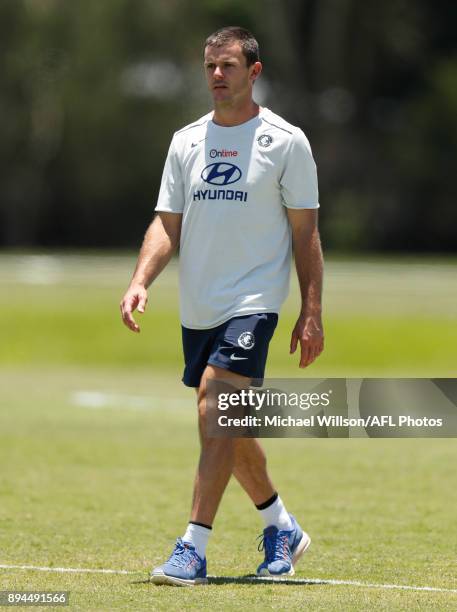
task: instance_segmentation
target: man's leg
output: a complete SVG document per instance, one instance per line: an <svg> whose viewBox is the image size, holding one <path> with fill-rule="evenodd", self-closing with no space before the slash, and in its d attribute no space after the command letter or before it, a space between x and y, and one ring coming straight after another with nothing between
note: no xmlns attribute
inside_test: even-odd
<svg viewBox="0 0 457 612"><path fill-rule="evenodd" d="M217 410L216 405L211 406L210 402L215 400L208 397L207 389L208 383L211 379L223 380L236 389L248 388L251 381L250 377L239 375L223 368L208 364L203 372L197 392L201 449L199 463L195 480L190 523L183 537L178 539L174 552L167 563L152 572L152 580L157 583L196 584L206 582L206 547L219 504L232 473L233 473L259 510L266 525L274 528L276 532L287 533L291 544L291 554L296 551L296 536L291 540L290 534L297 531L290 522L291 518L274 489L266 469L266 457L258 441L254 439L212 438L208 436L208 414L210 410ZM258 571L266 564L272 574L275 568L270 565L266 555L264 562ZM291 567L282 565L277 573L284 573Z"/></svg>
<svg viewBox="0 0 457 612"><path fill-rule="evenodd" d="M265 556L264 560L257 569L257 574L271 576L294 575L294 566L309 546L311 541L308 535L300 527L293 516L288 513L281 499L275 490L267 471L266 456L257 439L239 438L234 440L234 461L233 474L256 506L264 522L265 528L263 533Z"/></svg>
<svg viewBox="0 0 457 612"><path fill-rule="evenodd" d="M232 473L257 507L267 527L273 525L279 529L292 530L292 522L268 475L266 457L258 440L249 438L211 438L206 435L208 412L217 408L210 405L207 391L208 381L212 379L223 380L236 389L248 388L250 382L250 378L235 374L227 370L209 365L205 370L197 394L198 398L201 451L199 464L195 481L191 517L191 523L207 529L206 533L201 529L190 528L183 538L204 547L198 540L206 536L204 543L205 547L218 506Z"/></svg>
<svg viewBox="0 0 457 612"><path fill-rule="evenodd" d="M208 396L207 390L208 382L212 379L223 380L232 386L240 389L249 386L250 379L208 364L203 374L198 392L198 411L201 448L199 463L195 480L191 516L191 521L206 525L211 526L217 511L221 498L231 476L234 465L234 439L222 437L212 438L208 437L208 412L218 408L209 404L211 400Z"/></svg>
<svg viewBox="0 0 457 612"><path fill-rule="evenodd" d="M232 473L256 506L261 505L274 496L276 492L267 471L266 455L257 439L249 438L209 438L206 433L207 423L207 411L216 408L208 405L207 388L208 379L224 380L236 389L248 388L251 379L214 366L208 366L203 374L201 384L198 390L199 428L200 433L201 449L200 459L195 481L191 517L191 521L211 526L215 516L224 491Z"/></svg>
<svg viewBox="0 0 457 612"><path fill-rule="evenodd" d="M195 482L190 528L194 528L192 523L199 523L196 527L202 531L206 528L206 544L217 509L231 474L235 476L256 506L264 522L265 560L258 569L258 573L276 574L293 573L293 566L309 544L309 536L303 532L295 520L287 511L268 475L265 453L256 439L242 438L210 438L207 434L206 422L209 411L216 411L217 407L208 404L216 398L208 398L207 387L211 379L221 380L238 390L248 388L255 371L256 378L262 378L267 354L268 343L271 338L276 321L274 317L256 315L251 318L242 317L233 319L219 333L210 357L211 363L204 371L198 391L199 421L201 448L200 462ZM234 353L238 356L242 350L243 359L236 367L244 366L243 375L238 375L225 368L229 365ZM247 346L240 340L248 335L252 345ZM192 532L185 535L192 538Z"/></svg>
<svg viewBox="0 0 457 612"><path fill-rule="evenodd" d="M247 438L236 438L234 442L234 463L233 474L256 506L264 522L265 528L273 526L280 530L289 531L293 529L293 521L274 487L267 470L266 456L258 440Z"/></svg>
<svg viewBox="0 0 457 612"><path fill-rule="evenodd" d="M205 432L207 413L208 409L216 409L207 405L207 384L210 379L224 380L236 389L249 388L251 379L214 366L208 366L203 374L201 384L197 391L199 414L199 426L201 446L200 459L195 482L191 517L191 521L212 525L220 501L232 473L256 506L262 505L274 496L276 492L267 471L267 465L266 456L258 440L254 438L208 438Z"/></svg>
<svg viewBox="0 0 457 612"><path fill-rule="evenodd" d="M222 496L233 471L234 457L234 440L230 438L211 438L208 434L208 414L210 410L217 410L217 405L211 406L207 391L208 381L212 379L224 380L234 388L242 388L249 385L250 379L208 364L204 370L197 393L199 427L201 446L200 457L195 480L190 521L183 537L178 539L174 550L169 560L163 565L153 570L151 580L158 584L170 584L193 585L206 583L206 548L213 522Z"/></svg>
<svg viewBox="0 0 457 612"><path fill-rule="evenodd" d="M253 438L236 438L234 441L234 457L233 474L243 488L256 506L263 504L275 495L275 490L267 471L267 466L266 455L257 439Z"/></svg>

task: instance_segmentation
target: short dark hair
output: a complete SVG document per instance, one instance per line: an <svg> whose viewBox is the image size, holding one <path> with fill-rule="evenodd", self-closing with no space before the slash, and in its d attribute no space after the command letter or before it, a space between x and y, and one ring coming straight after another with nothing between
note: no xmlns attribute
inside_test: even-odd
<svg viewBox="0 0 457 612"><path fill-rule="evenodd" d="M220 29L211 34L205 41L205 48L208 46L220 47L235 42L239 42L242 52L246 59L247 66L250 66L259 60L259 46L257 41L250 31L244 28L236 26L228 26Z"/></svg>

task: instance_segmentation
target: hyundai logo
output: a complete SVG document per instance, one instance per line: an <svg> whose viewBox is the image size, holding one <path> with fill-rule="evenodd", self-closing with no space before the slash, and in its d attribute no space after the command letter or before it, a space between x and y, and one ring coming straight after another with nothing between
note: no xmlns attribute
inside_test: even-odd
<svg viewBox="0 0 457 612"><path fill-rule="evenodd" d="M242 174L241 170L235 165L228 163L214 163L205 167L201 174L201 178L207 183L214 185L219 185L221 186L231 184L236 182L241 178Z"/></svg>

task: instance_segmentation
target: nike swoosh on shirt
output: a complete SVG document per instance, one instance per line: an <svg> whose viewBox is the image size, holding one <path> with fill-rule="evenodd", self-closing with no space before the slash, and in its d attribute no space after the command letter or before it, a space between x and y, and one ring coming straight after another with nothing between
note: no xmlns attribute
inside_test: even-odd
<svg viewBox="0 0 457 612"><path fill-rule="evenodd" d="M230 356L230 359L233 360L246 360L249 358L245 357L237 357L233 352Z"/></svg>
<svg viewBox="0 0 457 612"><path fill-rule="evenodd" d="M196 142L191 142L191 148L193 148L197 146L201 143L205 141L206 140L206 136L205 138L203 138Z"/></svg>

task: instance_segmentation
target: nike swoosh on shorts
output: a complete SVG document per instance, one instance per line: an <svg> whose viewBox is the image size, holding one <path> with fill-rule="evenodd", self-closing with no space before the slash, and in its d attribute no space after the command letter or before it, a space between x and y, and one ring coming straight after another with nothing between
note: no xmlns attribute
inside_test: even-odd
<svg viewBox="0 0 457 612"><path fill-rule="evenodd" d="M233 360L246 360L249 358L245 357L237 357L233 352L230 356L230 359Z"/></svg>

